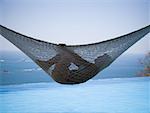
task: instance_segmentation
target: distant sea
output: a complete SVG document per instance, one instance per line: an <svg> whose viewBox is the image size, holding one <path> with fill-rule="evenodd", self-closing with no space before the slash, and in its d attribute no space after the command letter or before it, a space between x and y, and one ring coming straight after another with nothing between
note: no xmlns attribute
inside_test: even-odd
<svg viewBox="0 0 150 113"><path fill-rule="evenodd" d="M43 71L25 55L21 53L13 52L3 52L0 57L0 103L0 113L149 113L150 109L150 77L138 77L140 72L144 69L140 62L144 57L144 55L123 55L116 60L112 65L100 73L94 78L85 83L76 85L62 85L55 82Z"/></svg>
<svg viewBox="0 0 150 113"><path fill-rule="evenodd" d="M50 82L54 82L48 74L47 74L38 66L29 58L27 56L20 52L0 52L0 85L20 84L25 83ZM107 68L102 71L98 74L93 79L114 78L118 78L135 77L140 76L139 74L143 69L144 68L142 64L141 65L141 61L144 57L144 55L142 54L136 54L132 55L132 54L125 55L123 54Z"/></svg>

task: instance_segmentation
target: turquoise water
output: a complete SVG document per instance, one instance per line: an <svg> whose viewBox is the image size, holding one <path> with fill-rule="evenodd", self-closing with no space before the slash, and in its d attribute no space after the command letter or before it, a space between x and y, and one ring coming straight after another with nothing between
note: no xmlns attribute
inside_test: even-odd
<svg viewBox="0 0 150 113"><path fill-rule="evenodd" d="M0 97L1 101L0 106L0 113L67 113L122 113L149 113L150 107L149 109L150 100L149 95L150 97L150 78L126 78L124 79L111 79L95 80L91 80L85 83L77 85L61 85L53 82L49 83L41 83L25 84L19 85L1 86L0 89Z"/></svg>
<svg viewBox="0 0 150 113"><path fill-rule="evenodd" d="M89 81L85 83L77 85L62 85L55 82L43 71L27 57L23 54L17 53L3 53L0 57L0 113L150 113L150 77L137 77L139 72L143 70L143 66L140 64L140 60L143 59L143 55L132 55L122 56L117 59L113 64L103 71L99 73L96 77ZM119 78L113 78L117 76ZM127 78L131 76L133 78ZM102 79L104 78L110 78L108 79Z"/></svg>

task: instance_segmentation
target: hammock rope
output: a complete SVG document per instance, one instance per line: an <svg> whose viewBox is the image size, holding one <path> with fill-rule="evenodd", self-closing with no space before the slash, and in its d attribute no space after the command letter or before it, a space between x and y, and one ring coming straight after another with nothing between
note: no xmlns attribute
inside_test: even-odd
<svg viewBox="0 0 150 113"><path fill-rule="evenodd" d="M75 45L55 44L35 39L31 37L26 36L0 25L0 34L5 38L12 43L22 51L28 56L57 82L59 83L66 84L76 84L85 82L93 77L98 73L107 67L117 58L125 51L134 44L150 32L150 25L130 33L113 39L104 41L102 42L89 44L81 45Z"/></svg>

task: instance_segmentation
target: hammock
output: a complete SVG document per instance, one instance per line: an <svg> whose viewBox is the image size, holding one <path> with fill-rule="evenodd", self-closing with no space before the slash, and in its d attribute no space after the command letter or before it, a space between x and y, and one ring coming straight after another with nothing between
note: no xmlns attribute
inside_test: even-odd
<svg viewBox="0 0 150 113"><path fill-rule="evenodd" d="M85 82L93 77L98 73L108 66L118 57L125 51L135 43L143 37L150 32L150 25L138 30L128 34L109 40L97 43L82 45L73 45L71 46L63 44L55 44L39 40L26 36L0 25L0 34L12 43L27 55L57 82L63 84L77 84Z"/></svg>

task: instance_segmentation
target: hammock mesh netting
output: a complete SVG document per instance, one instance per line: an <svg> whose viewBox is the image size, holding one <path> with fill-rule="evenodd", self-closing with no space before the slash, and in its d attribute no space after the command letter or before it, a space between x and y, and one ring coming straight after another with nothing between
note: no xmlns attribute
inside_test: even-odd
<svg viewBox="0 0 150 113"><path fill-rule="evenodd" d="M47 73L57 82L64 84L76 84L85 82L93 77L99 72L108 66L118 57L125 51L135 43L143 37L150 32L150 25L148 26L133 32L126 35L122 36L109 40L97 43L82 45L78 45L68 46L64 44L55 44L35 39L21 34L0 25L0 34L16 46L28 56L36 63Z"/></svg>

